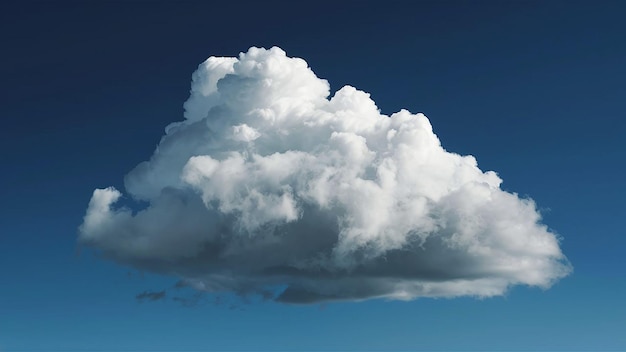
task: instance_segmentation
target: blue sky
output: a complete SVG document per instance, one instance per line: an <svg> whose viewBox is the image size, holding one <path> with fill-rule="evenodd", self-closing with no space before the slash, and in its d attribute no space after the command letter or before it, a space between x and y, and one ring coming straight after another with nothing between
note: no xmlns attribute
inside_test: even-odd
<svg viewBox="0 0 626 352"><path fill-rule="evenodd" d="M362 2L299 4L272 2L261 4L150 3L146 2L85 4L49 2L1 5L0 113L4 124L0 131L1 184L0 250L0 351L39 350L540 350L623 350L626 346L625 273L621 253L625 243L621 222L624 212L625 132L626 26L621 18L626 8L620 1L481 2ZM277 44L291 56L304 58L317 75L328 80L333 93L347 83L371 94L384 115L403 109L426 114L446 150L475 156L481 169L498 171L505 190L534 198L546 224L563 238L561 248L575 270L548 290L517 286L501 297L440 299L422 298L409 302L378 300L355 303L288 305L269 302L243 303L230 296L224 304L205 303L188 308L170 300L137 303L136 294L172 288L178 278L145 273L101 259L88 250L78 251L77 234L93 190L113 185L123 191L123 176L152 154L167 124L183 119L183 102L188 98L191 74L208 56L235 56L253 46L269 48Z"/></svg>

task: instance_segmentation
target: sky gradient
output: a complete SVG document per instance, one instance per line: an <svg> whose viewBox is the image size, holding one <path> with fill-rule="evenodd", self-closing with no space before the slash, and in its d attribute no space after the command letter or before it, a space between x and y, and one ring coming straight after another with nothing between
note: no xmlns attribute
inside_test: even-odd
<svg viewBox="0 0 626 352"><path fill-rule="evenodd" d="M341 4L318 2L306 6L282 3L214 5L197 2L109 2L97 4L42 2L0 5L1 60L0 135L1 192L0 203L0 351L42 350L623 350L626 346L625 268L622 262L624 201L625 124L623 117L626 106L626 26L621 18L626 8L620 1L481 2L348 2ZM504 182L501 188L534 199L549 229L562 237L561 247L575 271L548 290L516 286L503 297L487 298L423 299L407 302L381 300L301 306L264 302L244 303L232 296L217 303L210 297L189 308L170 300L138 301L134 298L143 292L172 289L178 278L144 273L105 260L77 247L77 233L93 190L111 185L123 190L123 176L152 154L168 123L183 119L183 102L188 99L192 72L209 56L235 56L253 46L269 48L277 45L290 56L304 58L317 75L329 81L332 94L347 83L371 94L384 115L403 109L426 114L442 144L450 152L475 155L482 170L496 170Z"/></svg>

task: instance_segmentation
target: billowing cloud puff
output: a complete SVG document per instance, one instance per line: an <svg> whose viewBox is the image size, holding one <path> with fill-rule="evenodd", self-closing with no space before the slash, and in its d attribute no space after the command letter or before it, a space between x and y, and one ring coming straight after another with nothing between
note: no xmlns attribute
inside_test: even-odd
<svg viewBox="0 0 626 352"><path fill-rule="evenodd" d="M190 286L207 292L276 292L275 300L294 303L381 298L409 300L419 297L490 296L503 294L510 286L519 284L548 287L572 270L560 249L557 237L544 226L533 201L499 189L502 181L493 171L481 172L475 158L445 151L424 114L413 114L405 110L387 116L381 113L368 94L347 85L330 97L329 83L317 77L303 59L288 57L280 48L267 49L253 48L236 58L210 57L194 72L190 97L185 104L185 120L170 124L152 157L136 166L125 178L126 191L134 198L148 202L146 208L138 212L115 206L122 193L113 188L95 190L80 229L79 242L99 249L108 258L141 269L177 276Z"/></svg>

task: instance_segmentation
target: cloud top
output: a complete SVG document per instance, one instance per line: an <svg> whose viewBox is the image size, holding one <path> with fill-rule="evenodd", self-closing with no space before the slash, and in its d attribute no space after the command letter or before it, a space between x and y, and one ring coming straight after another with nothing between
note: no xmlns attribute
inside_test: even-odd
<svg viewBox="0 0 626 352"><path fill-rule="evenodd" d="M137 165L125 178L126 191L136 199L147 201L149 206L138 212L114 206L122 194L114 188L95 189L80 230L79 241L102 251L109 258L134 267L180 277L190 286L202 291L248 293L278 292L275 300L294 303L381 298L410 300L419 297L492 296L502 294L514 284L548 287L571 271L571 266L560 250L557 237L544 225L533 201L500 189L501 180L494 171L481 172L475 158L445 151L425 115L402 110L389 116L382 114L369 94L346 85L331 97L328 81L318 78L303 59L289 57L279 48L252 48L236 57L209 57L193 75L190 97L185 104L185 120L170 124L151 158Z"/></svg>

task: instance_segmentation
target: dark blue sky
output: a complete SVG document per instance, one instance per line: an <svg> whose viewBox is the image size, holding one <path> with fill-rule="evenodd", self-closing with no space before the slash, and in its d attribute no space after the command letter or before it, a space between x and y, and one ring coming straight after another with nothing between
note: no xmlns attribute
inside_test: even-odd
<svg viewBox="0 0 626 352"><path fill-rule="evenodd" d="M426 2L317 2L309 3L267 2L262 3L144 2L59 3L39 2L0 5L0 152L0 350L214 350L622 350L626 348L625 270L623 265L626 153L624 112L626 108L626 4L620 1ZM496 170L504 180L503 188L535 199L547 225L563 237L562 249L574 266L574 273L546 291L516 286L506 297L486 299L419 300L411 302L334 303L327 306L291 306L269 303L185 307L169 301L136 303L136 293L170 287L177 279L127 273L128 269L86 254L77 255L76 235L93 189L113 185L123 190L123 175L150 156L168 123L183 119L182 103L188 98L191 72L210 55L234 56L252 46L272 47L277 44L290 56L303 57L318 76L329 80L333 92L347 83L370 93L384 114L404 109L426 113L446 150L475 155L482 170Z"/></svg>

